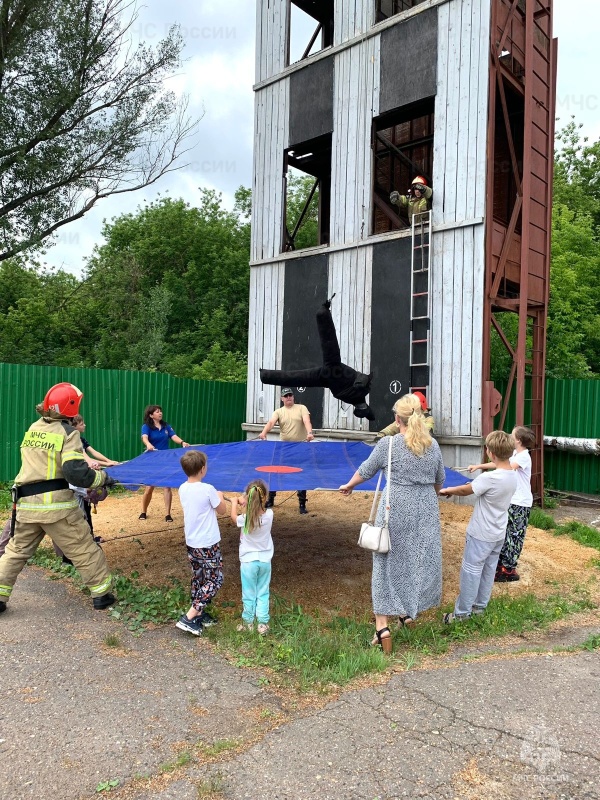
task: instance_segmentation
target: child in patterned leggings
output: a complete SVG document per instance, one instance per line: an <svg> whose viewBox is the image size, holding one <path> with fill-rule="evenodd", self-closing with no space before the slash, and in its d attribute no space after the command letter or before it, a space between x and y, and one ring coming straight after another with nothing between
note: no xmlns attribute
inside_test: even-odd
<svg viewBox="0 0 600 800"><path fill-rule="evenodd" d="M203 626L214 624L214 619L204 610L221 587L223 582L222 558L220 548L220 534L217 515L227 512L227 506L222 493L217 491L213 486L202 482L207 470L207 458L205 454L195 450L188 450L180 460L181 466L188 477L186 482L179 487L179 495L184 514L184 529L189 561L192 569L191 592L192 605L186 614L182 615L175 627L197 636L202 634Z"/></svg>
<svg viewBox="0 0 600 800"><path fill-rule="evenodd" d="M508 520L504 542L499 558L495 578L495 582L507 582L518 581L520 577L516 569L523 545L533 500L531 489L531 481L532 463L529 451L535 446L535 436L532 430L523 426L518 426L513 429L512 434L515 444L515 449L509 460L517 479L517 487L508 510ZM490 463L469 466L470 472L480 469L493 469L494 465Z"/></svg>

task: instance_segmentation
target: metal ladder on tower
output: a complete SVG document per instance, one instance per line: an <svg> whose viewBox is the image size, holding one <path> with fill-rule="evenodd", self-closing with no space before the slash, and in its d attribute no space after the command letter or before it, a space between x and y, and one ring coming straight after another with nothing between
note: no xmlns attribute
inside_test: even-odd
<svg viewBox="0 0 600 800"><path fill-rule="evenodd" d="M420 390L429 398L430 363L431 351L431 332L430 328L431 306L430 278L431 272L431 210L423 213L413 215L411 227L412 234L411 267L410 332L410 391Z"/></svg>

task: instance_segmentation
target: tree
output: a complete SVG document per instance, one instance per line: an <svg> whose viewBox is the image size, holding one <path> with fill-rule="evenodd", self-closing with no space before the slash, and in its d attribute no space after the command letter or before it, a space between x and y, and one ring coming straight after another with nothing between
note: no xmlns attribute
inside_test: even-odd
<svg viewBox="0 0 600 800"><path fill-rule="evenodd" d="M245 379L249 292L249 224L236 213L223 210L221 196L207 189L201 190L199 206L193 209L182 200L163 199L147 205L136 213L122 215L103 226L105 241L90 260L82 291L88 319L93 319L95 333L86 353L92 366L103 368L159 369L181 377L194 377L200 368L204 378L212 368L214 379ZM236 208L246 216L249 210L247 193L240 189L236 195Z"/></svg>
<svg viewBox="0 0 600 800"><path fill-rule="evenodd" d="M185 99L178 101L164 86L164 82L179 66L183 39L175 26L155 48L141 44L135 49L128 40L136 14L135 4L121 0L0 0L0 261L38 245L60 227L86 214L101 198L145 187L175 168L196 123L187 116Z"/></svg>
<svg viewBox="0 0 600 800"><path fill-rule="evenodd" d="M315 178L290 168L287 175L287 187L286 220L287 228L291 235L300 219L315 182ZM318 245L319 241L319 189L317 189L311 199L295 238L295 249L297 250Z"/></svg>
<svg viewBox="0 0 600 800"><path fill-rule="evenodd" d="M573 119L556 134L557 148L555 156L550 287L547 332L546 375L553 378L566 379L594 378L600 376L600 141L588 145L587 138L581 136L581 127ZM512 359L492 327L491 344L491 378L497 382L507 381ZM496 315L509 342L514 346L517 340L518 318L514 313L500 313Z"/></svg>

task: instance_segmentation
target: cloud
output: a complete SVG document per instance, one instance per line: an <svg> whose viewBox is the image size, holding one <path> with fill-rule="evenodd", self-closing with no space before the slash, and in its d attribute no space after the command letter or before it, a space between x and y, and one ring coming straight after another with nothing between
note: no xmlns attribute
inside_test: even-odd
<svg viewBox="0 0 600 800"><path fill-rule="evenodd" d="M132 29L132 38L156 45L173 24L179 24L184 41L184 63L179 73L168 82L176 93L190 95L190 112L198 116L204 111L192 149L184 158L190 167L167 176L156 185L132 194L107 199L81 220L64 227L45 257L48 263L78 273L95 245L102 242L101 232L103 219L134 211L137 207L165 193L193 204L197 201L199 187L204 186L221 191L227 206L232 207L234 190L240 185L251 186L253 131L253 103L255 16L255 0L194 0L146 0ZM594 25L582 25L581 19L595 19L598 0L577 0L578 14L573 14L573 4L567 0L556 0L554 4L555 18L554 35L559 37L557 108L560 126L568 121L572 113L584 126L584 133L595 139L600 135L600 91L597 87L599 59Z"/></svg>

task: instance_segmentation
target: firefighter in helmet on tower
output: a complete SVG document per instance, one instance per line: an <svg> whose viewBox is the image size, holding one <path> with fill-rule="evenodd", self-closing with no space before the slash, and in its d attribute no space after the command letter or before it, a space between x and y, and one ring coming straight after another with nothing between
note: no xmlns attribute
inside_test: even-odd
<svg viewBox="0 0 600 800"><path fill-rule="evenodd" d="M432 197L432 189L428 186L425 178L421 176L416 176L412 182L411 187L406 195L402 195L397 191L393 191L390 195L390 202L407 212L409 224L412 224L412 219L414 215L424 213L430 209L430 201Z"/></svg>
<svg viewBox="0 0 600 800"><path fill-rule="evenodd" d="M83 394L71 383L59 383L51 388L36 410L41 416L25 433L20 449L22 464L13 488L13 513L11 537L0 560L0 612L4 611L17 577L46 534L72 562L90 591L94 609L105 609L116 601L110 592L111 576L104 553L90 535L89 527L77 499L69 485L92 489L115 483L105 472L91 469L85 460L79 433L69 422L78 413Z"/></svg>

